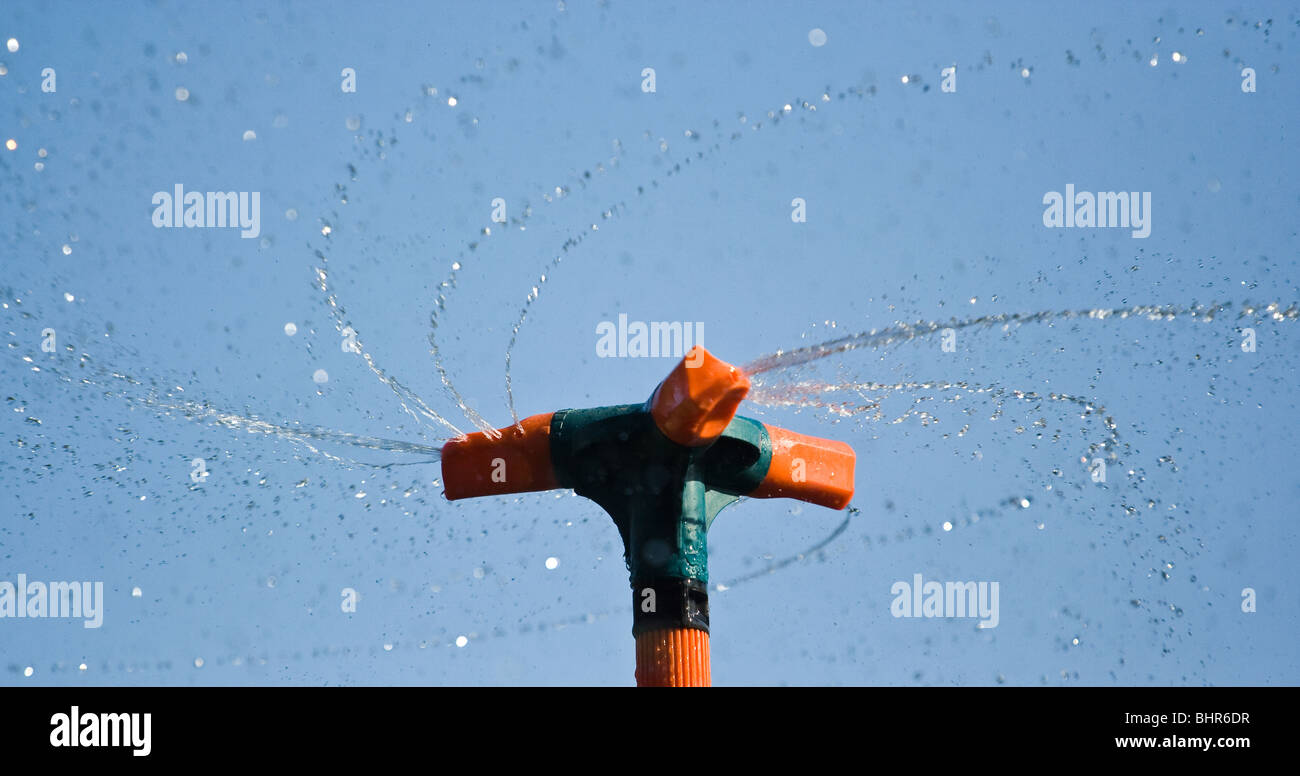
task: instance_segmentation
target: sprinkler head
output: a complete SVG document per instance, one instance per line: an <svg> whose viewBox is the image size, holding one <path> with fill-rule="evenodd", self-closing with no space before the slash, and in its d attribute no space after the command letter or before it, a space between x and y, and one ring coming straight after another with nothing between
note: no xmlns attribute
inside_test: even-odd
<svg viewBox="0 0 1300 776"><path fill-rule="evenodd" d="M793 498L839 510L847 506L853 494L855 454L848 444L804 435L735 415L751 384L743 372L696 345L642 403L560 411L532 416L509 428L467 435L444 444L440 461L448 500L565 488L597 503L611 516L622 537L633 593L635 635L656 634L657 643L671 644L681 629L708 631L707 579L707 532L720 510L744 496L756 498Z"/></svg>

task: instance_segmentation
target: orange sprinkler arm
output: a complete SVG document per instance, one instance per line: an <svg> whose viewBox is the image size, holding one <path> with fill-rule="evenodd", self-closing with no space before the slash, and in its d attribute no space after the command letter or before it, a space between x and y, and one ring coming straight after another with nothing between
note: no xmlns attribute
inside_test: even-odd
<svg viewBox="0 0 1300 776"><path fill-rule="evenodd" d="M474 497L558 489L551 461L550 446L550 428L553 412L530 416L520 421L520 425L497 430L497 439L481 431L450 441L443 446L441 459L446 498L452 500Z"/></svg>
<svg viewBox="0 0 1300 776"><path fill-rule="evenodd" d="M668 439L684 447L699 448L712 444L728 427L752 385L741 370L713 356L701 346L695 346L656 388L649 402L649 411L657 427Z"/></svg>
<svg viewBox="0 0 1300 776"><path fill-rule="evenodd" d="M792 498L839 510L845 508L853 496L856 455L850 446L842 442L808 436L764 423L772 448L772 458L767 472L759 487L747 495L756 498Z"/></svg>

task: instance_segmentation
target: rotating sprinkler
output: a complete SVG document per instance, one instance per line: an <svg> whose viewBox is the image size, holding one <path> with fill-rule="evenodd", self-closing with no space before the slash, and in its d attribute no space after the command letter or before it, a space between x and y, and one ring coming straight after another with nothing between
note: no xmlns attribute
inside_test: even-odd
<svg viewBox="0 0 1300 776"><path fill-rule="evenodd" d="M560 411L530 416L505 429L471 434L445 443L440 460L448 500L566 488L597 503L611 516L621 536L632 589L637 684L641 686L706 686L710 684L707 532L720 510L742 497L796 499L839 510L847 506L853 494L855 454L846 443L806 436L735 414L751 385L743 372L696 345L643 403Z"/></svg>

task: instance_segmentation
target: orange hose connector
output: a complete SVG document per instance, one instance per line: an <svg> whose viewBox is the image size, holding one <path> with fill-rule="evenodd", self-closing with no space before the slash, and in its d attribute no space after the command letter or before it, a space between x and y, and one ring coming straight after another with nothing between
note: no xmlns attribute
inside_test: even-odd
<svg viewBox="0 0 1300 776"><path fill-rule="evenodd" d="M709 633L695 628L666 628L646 631L636 637L636 685L643 687L711 687Z"/></svg>

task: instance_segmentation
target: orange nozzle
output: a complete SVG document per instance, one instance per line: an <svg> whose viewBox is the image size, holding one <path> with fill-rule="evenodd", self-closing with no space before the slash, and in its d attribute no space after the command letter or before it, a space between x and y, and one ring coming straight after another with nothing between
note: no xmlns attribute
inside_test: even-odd
<svg viewBox="0 0 1300 776"><path fill-rule="evenodd" d="M526 417L519 425L499 430L500 437L495 439L482 432L470 434L465 437L447 442L442 448L441 463L446 499L453 500L474 497L546 490L557 488L550 452L550 424L553 412Z"/></svg>
<svg viewBox="0 0 1300 776"><path fill-rule="evenodd" d="M657 388L650 402L650 412L658 428L672 441L684 446L695 447L709 444L720 435L731 421L750 387L750 382L741 370L716 358L701 346L696 345Z"/></svg>
<svg viewBox="0 0 1300 776"><path fill-rule="evenodd" d="M772 446L772 458L765 478L749 496L757 498L793 498L839 510L847 506L854 493L854 472L856 456L851 447L845 443L805 435L765 424Z"/></svg>

